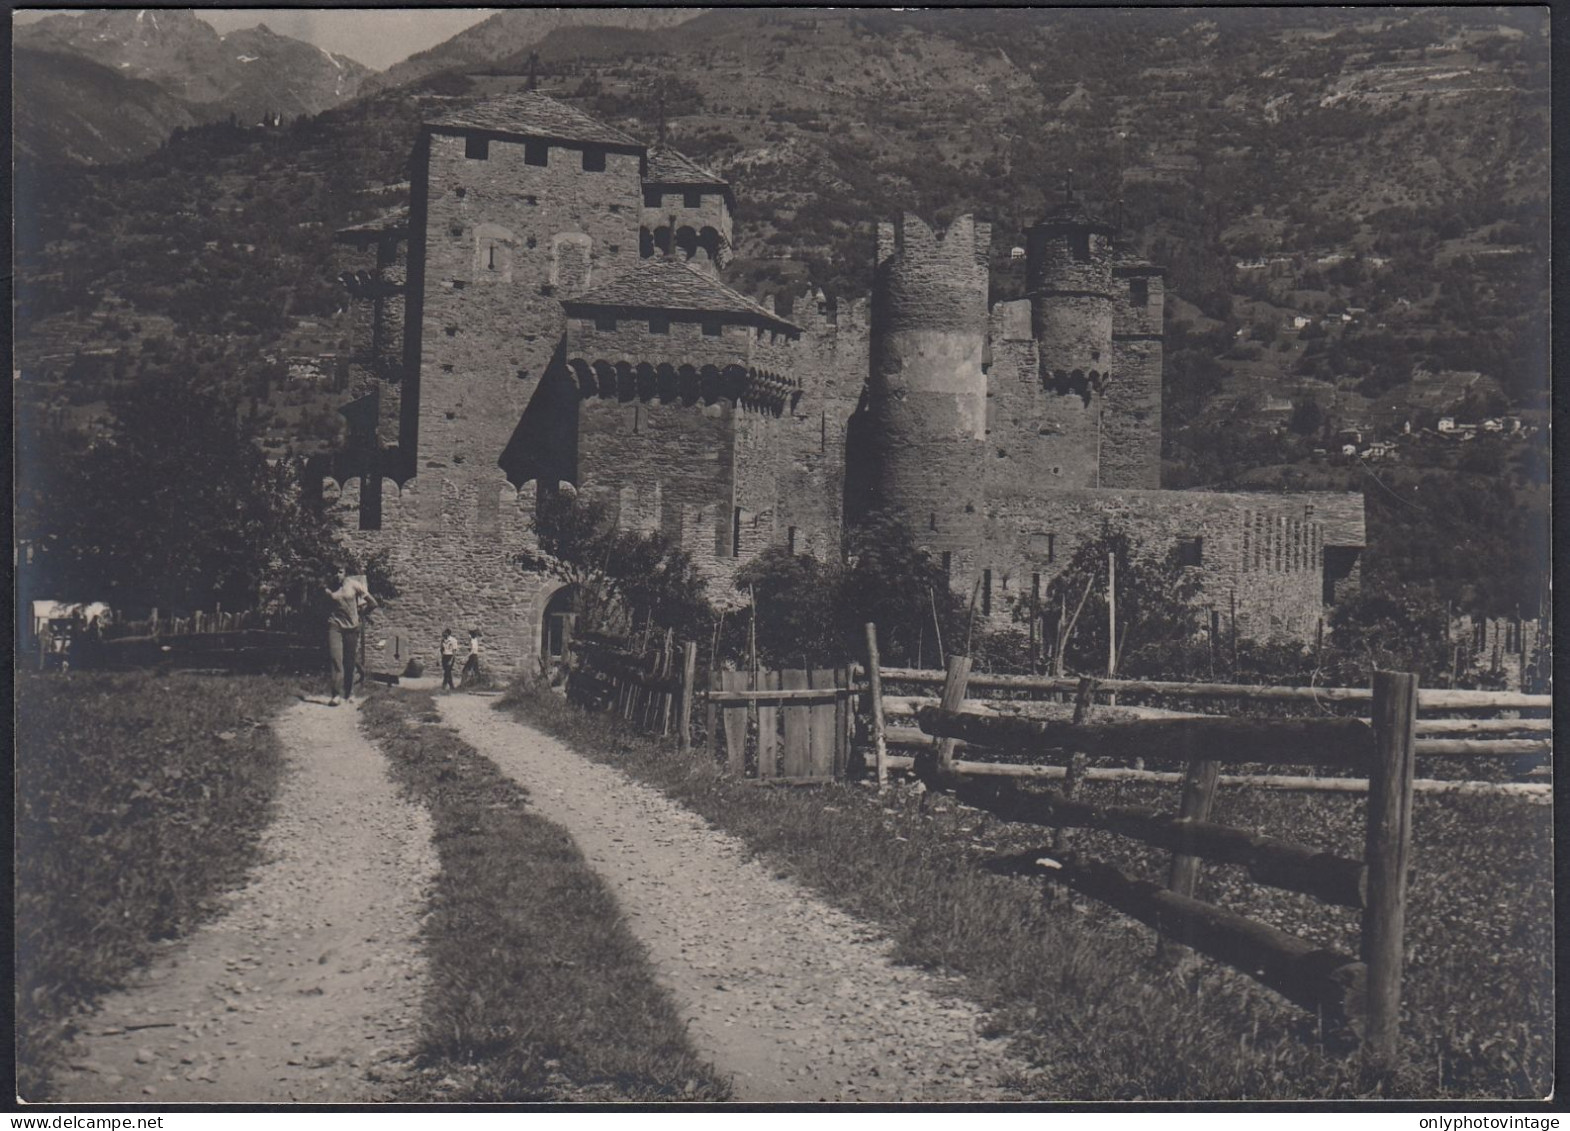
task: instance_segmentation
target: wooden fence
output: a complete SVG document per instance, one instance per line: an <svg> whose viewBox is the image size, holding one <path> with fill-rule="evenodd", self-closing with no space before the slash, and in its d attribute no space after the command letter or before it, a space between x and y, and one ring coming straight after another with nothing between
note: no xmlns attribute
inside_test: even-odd
<svg viewBox="0 0 1570 1131"><path fill-rule="evenodd" d="M721 756L720 740L723 734L725 763L729 772L738 777L783 784L811 784L845 779L851 763L851 735L854 719L853 697L858 693L849 667L831 668L712 672L713 686L707 695L708 735L716 760Z"/></svg>
<svg viewBox="0 0 1570 1131"><path fill-rule="evenodd" d="M155 608L147 619L116 621L106 632L106 639L147 636L169 636L241 631L247 629L268 627L269 618L254 610L226 612L219 607L210 612L198 610L185 617L160 617Z"/></svg>
<svg viewBox="0 0 1570 1131"><path fill-rule="evenodd" d="M691 748L695 705L703 702L706 748L735 776L767 783L806 784L843 780L851 766L856 687L850 668L700 672L697 665L697 646L689 641L678 648L668 635L663 646L648 652L599 637L571 641L573 697L588 705L613 712L639 730L664 735L675 733L683 750Z"/></svg>
<svg viewBox="0 0 1570 1131"><path fill-rule="evenodd" d="M669 735L675 730L684 749L690 744L690 724L693 698L697 692L696 645L688 642L678 652L668 632L662 645L653 650L635 650L604 638L588 637L569 641L563 646L567 664L576 659L576 678L571 689L575 697L612 712L641 731Z"/></svg>
<svg viewBox="0 0 1570 1131"><path fill-rule="evenodd" d="M1420 718L1416 724L1418 756L1513 757L1529 761L1550 758L1552 719L1545 717L1482 718L1476 717ZM1287 705L1360 713L1373 703L1369 688L1271 686L1117 679L1088 680L1090 696L1138 696L1157 699L1210 700ZM913 720L922 708L940 705L937 697L921 695L883 695L882 688L889 683L913 688L944 687L947 673L925 669L883 668L868 683L879 690L876 703L868 704L884 737L880 752L888 746L926 748L933 740L916 725L888 725L888 720ZM1460 716L1470 712L1545 712L1552 708L1551 695L1452 689L1420 689L1417 709L1426 714ZM989 690L1040 699L1079 694L1087 686L1085 679L977 673L967 676L966 691ZM1221 775L1218 785L1316 792L1367 792L1367 778L1262 774ZM1413 785L1417 792L1486 793L1511 794L1546 802L1551 798L1549 785L1527 781L1507 783L1418 779ZM960 767L964 772L1062 780L1067 770L1058 766L967 763ZM1089 768L1086 780L1172 783L1182 775L1139 768ZM1001 715L1021 707L1021 700L967 700L963 703L973 713ZM888 769L911 769L912 756L882 753L882 764ZM958 739L951 748L964 753L970 745ZM1271 763L1290 763L1292 759L1276 756Z"/></svg>
<svg viewBox="0 0 1570 1131"><path fill-rule="evenodd" d="M1549 696L1418 690L1416 675L1378 672L1371 689L1334 689L1343 700L1369 703L1371 717L1251 718L1211 715L1090 721L1086 711L1094 681L1079 680L1074 720L1032 718L963 709L971 680L968 657L952 657L938 704L920 703L916 714L928 748L914 759L915 771L930 788L949 791L964 803L1009 820L1057 829L1051 846L991 862L994 870L1040 875L1104 902L1186 945L1248 973L1296 1004L1319 1013L1329 1028L1361 1037L1367 1061L1382 1070L1394 1064L1400 1007L1405 911L1416 759L1424 755L1512 755L1547 752L1546 741L1418 737L1422 734L1499 734L1506 727L1471 729L1471 723L1527 720L1458 720L1441 727L1419 725L1418 709L1547 709ZM1365 773L1368 817L1362 858L1349 857L1209 821L1221 764L1300 764ZM1356 957L1327 950L1292 934L1193 897L1200 860L1243 865L1253 881L1362 911L1360 954ZM1185 763L1177 813L1142 807L1085 804L1077 797L1091 757L1120 760L1149 757ZM1112 866L1071 851L1065 829L1102 829L1172 852L1167 885L1128 878ZM1026 789L1030 767L955 760L959 741L975 751L1026 755L1061 766L1064 785L1059 791ZM1213 694L1277 702L1305 689L1175 684L1182 695ZM878 671L875 648L870 655L874 746L884 734L880 683L892 677L916 683L925 673ZM975 684L1064 691L1067 681L993 676L974 679Z"/></svg>

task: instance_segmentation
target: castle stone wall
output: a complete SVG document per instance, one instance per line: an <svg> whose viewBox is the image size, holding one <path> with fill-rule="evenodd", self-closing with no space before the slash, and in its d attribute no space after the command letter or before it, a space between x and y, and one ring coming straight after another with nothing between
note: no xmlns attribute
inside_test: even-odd
<svg viewBox="0 0 1570 1131"><path fill-rule="evenodd" d="M526 164L524 142L491 137L486 160L467 158L462 134L430 133L425 209L420 374L419 471L476 460L495 467L558 346L565 323L560 301L633 266L639 258L638 227L642 206L639 156L626 153L606 152L604 172L584 171L581 148L551 144L546 166Z"/></svg>
<svg viewBox="0 0 1570 1131"><path fill-rule="evenodd" d="M1157 489L1161 486L1164 279L1161 270L1145 264L1130 264L1114 267L1114 279L1120 292L1113 305L1113 375L1105 394L1100 486Z"/></svg>
<svg viewBox="0 0 1570 1131"><path fill-rule="evenodd" d="M1078 548L1099 535L1105 523L1122 527L1153 552L1164 554L1186 539L1201 539L1199 572L1203 602L1227 613L1235 593L1240 634L1253 637L1313 640L1323 608L1325 549L1326 545L1362 546L1362 496L1320 493L1281 495L1187 491L1100 490L1051 491L1035 497L998 500L989 506L987 543L995 593L1029 597L1033 574L1040 574L1043 586L1069 563ZM1005 601L994 601L993 619L1007 622L1008 611Z"/></svg>
<svg viewBox="0 0 1570 1131"><path fill-rule="evenodd" d="M545 600L559 585L548 575L526 572L517 564L516 554L535 543L530 525L536 503L536 484L515 488L493 468L488 475L463 480L426 478L408 481L401 490L392 479L382 482L383 520L381 530L357 531L353 518L359 507L360 480L325 481L324 495L345 518L344 539L352 551L363 558L386 548L400 594L372 613L367 636L367 668L398 675L413 658L429 672L439 669L438 645L443 628L451 627L466 639L467 629L480 628L484 635L483 664L495 674L534 670L540 646L540 623Z"/></svg>

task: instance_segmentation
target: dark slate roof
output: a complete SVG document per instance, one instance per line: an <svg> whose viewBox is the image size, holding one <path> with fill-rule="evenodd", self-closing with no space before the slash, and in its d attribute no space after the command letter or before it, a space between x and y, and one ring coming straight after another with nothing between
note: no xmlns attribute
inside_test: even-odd
<svg viewBox="0 0 1570 1131"><path fill-rule="evenodd" d="M380 234L407 230L410 217L410 208L406 205L385 212L372 219L340 229L335 233L340 237L349 237Z"/></svg>
<svg viewBox="0 0 1570 1131"><path fill-rule="evenodd" d="M638 265L623 275L564 301L567 307L615 307L725 314L744 317L792 330L800 328L714 278L678 260L667 258L639 260Z"/></svg>
<svg viewBox="0 0 1570 1131"><path fill-rule="evenodd" d="M696 163L677 151L668 147L658 146L648 150L644 183L679 185L729 186L727 181Z"/></svg>
<svg viewBox="0 0 1570 1131"><path fill-rule="evenodd" d="M457 109L425 123L428 127L471 130L568 142L596 144L643 150L643 144L627 133L593 118L576 109L538 92L526 91L492 97L463 109Z"/></svg>

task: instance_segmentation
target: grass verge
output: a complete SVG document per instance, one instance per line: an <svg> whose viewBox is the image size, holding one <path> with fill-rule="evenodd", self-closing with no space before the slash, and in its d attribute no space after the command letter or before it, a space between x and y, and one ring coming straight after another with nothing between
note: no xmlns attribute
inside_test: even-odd
<svg viewBox="0 0 1570 1131"><path fill-rule="evenodd" d="M1049 1100L1418 1097L1542 1097L1552 1088L1553 988L1551 809L1503 799L1419 796L1415 821L1415 869L1408 914L1408 961L1400 1069L1380 1080L1366 1075L1357 1059L1320 1041L1316 1021L1247 977L1212 961L1178 964L1159 954L1153 932L1093 902L1042 896L1039 881L990 875L977 867L988 856L1043 846L1051 835L900 788L882 796L862 784L768 790L724 777L706 756L678 757L670 744L628 732L607 716L586 714L549 692L519 687L500 705L594 757L649 783L748 844L778 870L889 933L905 963L962 974L1021 1057L1036 1067L1021 1086L1031 1098ZM1362 855L1363 799L1225 789L1214 817L1340 852ZM1206 867L1199 894L1327 945L1356 953L1357 914L1245 882L1241 868ZM1167 857L1108 834L1077 832L1076 847L1148 878L1162 878ZM1175 791L1096 782L1085 797L1107 803L1175 805Z"/></svg>
<svg viewBox="0 0 1570 1131"><path fill-rule="evenodd" d="M17 1091L28 1100L49 1099L52 1075L75 1014L149 958L159 940L181 936L211 912L213 897L241 882L256 853L282 771L282 747L265 721L291 696L292 683L270 678L82 672L68 678L24 673L16 684L15 878Z"/></svg>
<svg viewBox="0 0 1570 1131"><path fill-rule="evenodd" d="M391 761L396 781L432 814L441 870L431 900L424 938L432 983L425 1003L417 1066L406 1101L513 1102L720 1100L729 1098L728 1084L692 1050L682 1022L611 895L563 829L529 812L526 792L449 729L441 726L429 691L374 696L362 710L362 725Z"/></svg>

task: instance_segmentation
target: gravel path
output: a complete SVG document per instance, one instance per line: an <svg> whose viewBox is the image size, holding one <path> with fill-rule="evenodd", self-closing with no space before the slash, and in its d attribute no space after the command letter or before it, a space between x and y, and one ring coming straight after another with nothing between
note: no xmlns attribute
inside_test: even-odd
<svg viewBox="0 0 1570 1131"><path fill-rule="evenodd" d="M359 733L356 710L303 701L274 723L288 753L287 775L264 844L264 859L248 886L229 895L222 917L170 948L130 988L107 998L68 1051L70 1070L57 1077L62 1101L363 1102L385 1098L413 1044L424 980L417 935L425 888L438 871L428 815L397 797L380 753Z"/></svg>
<svg viewBox="0 0 1570 1131"><path fill-rule="evenodd" d="M606 878L677 1002L699 1052L734 1077L736 1099L751 1102L832 1101L995 1101L1021 1098L1000 1083L1023 1067L1007 1058L1001 1042L978 1035L985 1015L940 978L889 961L890 944L868 926L826 904L752 858L744 845L654 790L580 756L553 738L496 712L486 697L439 696L443 717L471 744L527 789L540 815L567 828L596 872Z"/></svg>

